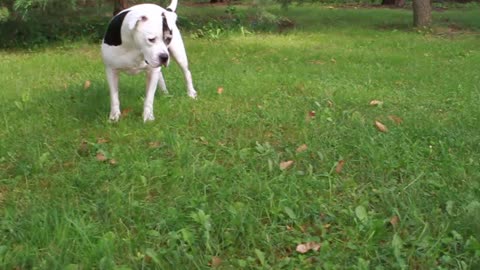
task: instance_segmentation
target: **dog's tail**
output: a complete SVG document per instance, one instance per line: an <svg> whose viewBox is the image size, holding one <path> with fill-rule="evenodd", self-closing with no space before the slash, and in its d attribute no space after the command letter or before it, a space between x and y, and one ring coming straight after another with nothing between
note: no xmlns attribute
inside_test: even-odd
<svg viewBox="0 0 480 270"><path fill-rule="evenodd" d="M178 0L172 0L171 4L166 8L169 11L175 12L178 2Z"/></svg>

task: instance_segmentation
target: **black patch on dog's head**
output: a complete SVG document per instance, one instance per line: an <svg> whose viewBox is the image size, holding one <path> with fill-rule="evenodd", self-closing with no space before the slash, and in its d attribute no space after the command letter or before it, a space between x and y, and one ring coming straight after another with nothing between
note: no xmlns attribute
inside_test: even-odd
<svg viewBox="0 0 480 270"><path fill-rule="evenodd" d="M121 33L121 27L123 23L125 17L128 13L130 11L125 11L116 15L110 22L104 37L104 43L108 45L114 46L118 46L122 44Z"/></svg>
<svg viewBox="0 0 480 270"><path fill-rule="evenodd" d="M169 27L167 23L167 21L164 16L163 19L163 37L165 45L169 45L172 39L173 32L172 31Z"/></svg>

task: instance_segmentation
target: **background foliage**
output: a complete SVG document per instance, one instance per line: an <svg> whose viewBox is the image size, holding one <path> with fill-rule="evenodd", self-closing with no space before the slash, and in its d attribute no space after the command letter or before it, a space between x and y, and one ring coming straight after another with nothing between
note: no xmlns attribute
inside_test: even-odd
<svg viewBox="0 0 480 270"><path fill-rule="evenodd" d="M85 39L98 43L102 38L113 10L113 1L97 0L4 0L0 6L0 48L31 48L53 42L78 40ZM193 31L196 37L216 38L233 30L246 34L255 31L270 31L277 32L294 27L295 22L290 19L287 12L274 12L268 8L275 1L271 0L256 0L242 8L229 4L224 4L206 16L188 16L188 14L195 14L195 8L207 4L208 1L199 0L186 3L191 9L185 13L185 6L178 10L180 27L187 31ZM299 5L315 2L328 3L334 5L344 5L353 7L361 5L381 5L380 0L302 0L294 3L290 0L277 0L285 8L292 4ZM442 1L435 4L437 8L455 5L455 0L452 2ZM129 0L130 4L145 2L140 0ZM166 4L167 0L154 1L162 5ZM469 5L477 6L477 2L472 1Z"/></svg>

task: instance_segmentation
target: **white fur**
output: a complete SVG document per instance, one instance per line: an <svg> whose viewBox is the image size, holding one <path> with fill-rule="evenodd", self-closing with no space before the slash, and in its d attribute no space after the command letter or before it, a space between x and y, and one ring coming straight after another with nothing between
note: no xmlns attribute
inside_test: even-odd
<svg viewBox="0 0 480 270"><path fill-rule="evenodd" d="M154 120L153 107L154 96L159 82L163 92L168 93L164 79L161 70L161 65L168 66L171 55L175 59L183 71L187 87L187 92L190 97L196 98L197 94L194 88L191 75L188 66L188 61L182 38L176 24L177 15L173 12L176 8L177 4L177 0L173 0L169 7L173 11L168 11L162 7L152 4L140 4L129 8L130 12L125 16L121 29L122 44L118 46L113 46L103 43L101 49L106 71L107 78L110 90L111 108L109 120L114 121L118 121L121 114L120 107L118 83L119 77L119 72L125 72L129 74L137 74L142 71L145 71L147 76L146 91L146 96L144 102L143 118L145 122ZM168 26L172 31L172 40L167 46L163 40L163 17L165 17ZM162 63L160 59L160 55L168 55L168 60ZM155 39L155 42L150 42L149 39Z"/></svg>

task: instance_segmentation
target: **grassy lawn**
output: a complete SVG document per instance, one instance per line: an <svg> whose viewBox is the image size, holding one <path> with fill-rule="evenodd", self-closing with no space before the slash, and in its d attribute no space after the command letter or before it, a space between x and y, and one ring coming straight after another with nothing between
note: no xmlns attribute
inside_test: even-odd
<svg viewBox="0 0 480 270"><path fill-rule="evenodd" d="M375 9L334 9L316 6L293 6L289 13L272 7L272 12L287 16L296 23L296 28L285 33L230 34L213 39L195 39L185 32L188 55L199 99L195 101L188 98L180 70L174 64L164 71L171 96L158 93L155 103L155 122L144 124L141 117L145 82L144 76L121 76L120 95L124 116L118 124L108 123L109 97L98 44L80 42L31 51L0 50L0 269L9 269L239 269L480 269L480 62L478 9L445 11L433 14L437 26L431 31L410 30L411 14L405 10ZM320 250L302 253L295 250L302 243L320 244ZM389 131L381 133L374 125L375 120L383 123ZM369 106L371 100L380 100L382 105ZM223 8L204 8L213 14ZM194 13L194 7L188 7L186 16Z"/></svg>

